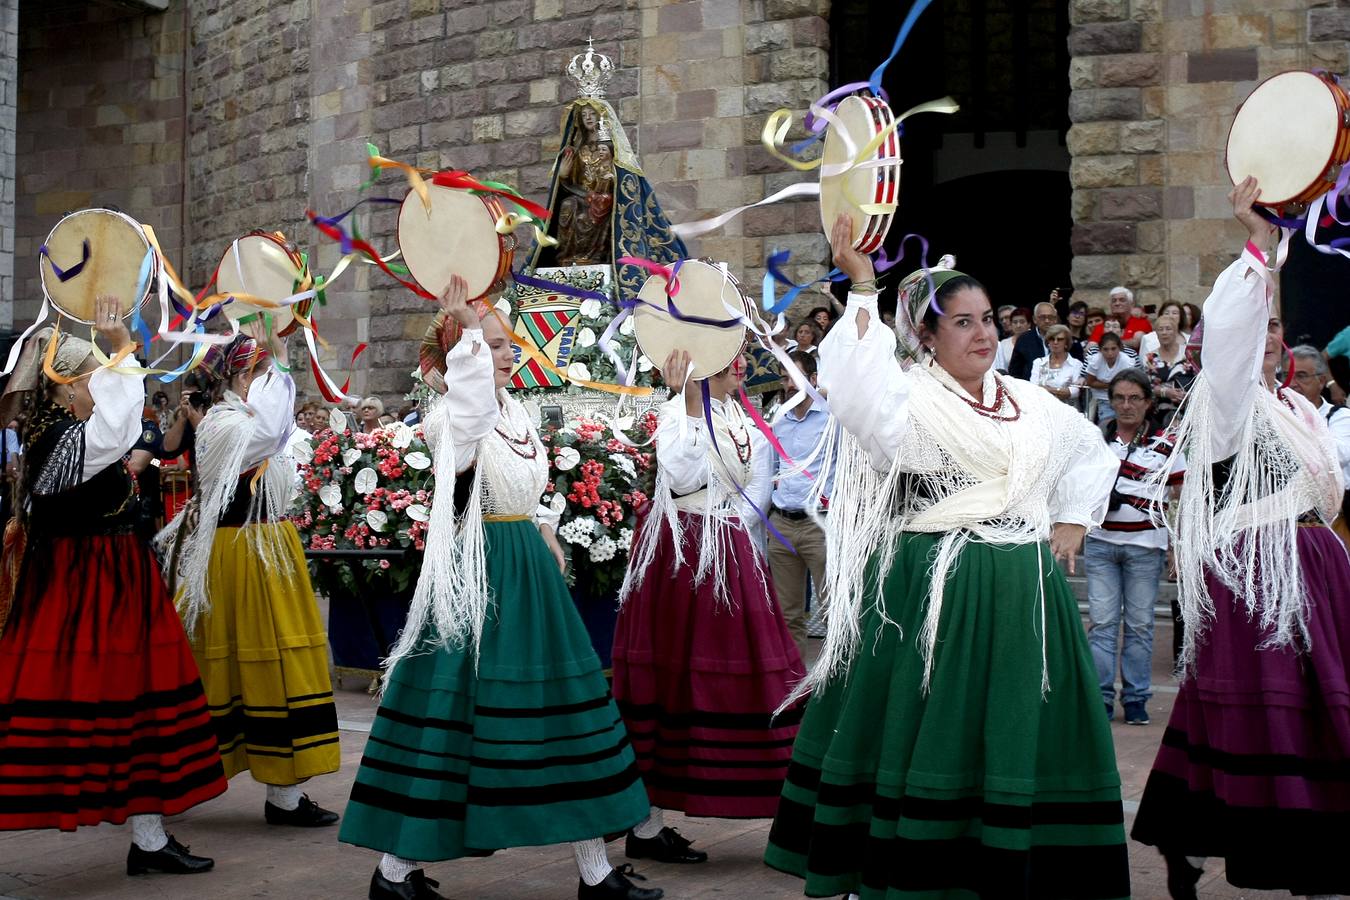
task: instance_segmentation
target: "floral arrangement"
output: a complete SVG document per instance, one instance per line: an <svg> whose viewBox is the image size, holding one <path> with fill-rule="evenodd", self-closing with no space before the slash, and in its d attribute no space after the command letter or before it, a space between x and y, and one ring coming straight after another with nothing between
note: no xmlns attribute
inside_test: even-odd
<svg viewBox="0 0 1350 900"><path fill-rule="evenodd" d="M585 416L571 419L560 428L546 429L541 436L549 454L550 480L542 501L561 516L557 536L570 551L569 577L590 587L599 597L615 593L623 581L638 515L647 506L655 481L655 456L649 442L657 427L657 414L650 410L635 419L623 417L612 424Z"/></svg>
<svg viewBox="0 0 1350 900"><path fill-rule="evenodd" d="M333 410L328 427L314 436L312 445L302 445L297 462L303 487L292 518L308 550L407 550L401 557L363 559L367 582L384 578L392 592L404 592L412 583L420 566L433 492L432 461L420 427L396 423L371 433L350 430L341 414ZM349 566L337 566L349 590L357 586Z"/></svg>
<svg viewBox="0 0 1350 900"><path fill-rule="evenodd" d="M568 375L576 379L613 383L620 381L615 364L599 345L599 341L618 312L617 306L602 303L594 299L586 299L581 303L575 342L567 369ZM637 351L633 317L629 316L619 326L614 336L614 349L622 361L636 369L633 385L648 387L653 385L652 361Z"/></svg>

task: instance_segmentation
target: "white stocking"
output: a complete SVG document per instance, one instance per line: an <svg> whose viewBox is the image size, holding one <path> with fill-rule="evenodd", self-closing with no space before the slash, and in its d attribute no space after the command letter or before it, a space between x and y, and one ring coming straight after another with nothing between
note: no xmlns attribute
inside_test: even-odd
<svg viewBox="0 0 1350 900"><path fill-rule="evenodd" d="M652 806L647 818L633 828L634 835L640 839L649 839L658 836L664 826L663 815L663 808Z"/></svg>
<svg viewBox="0 0 1350 900"><path fill-rule="evenodd" d="M407 880L410 873L420 867L419 863L389 854L385 853L380 861L379 868L382 875L389 881L393 883L401 883Z"/></svg>
<svg viewBox="0 0 1350 900"><path fill-rule="evenodd" d="M161 814L137 814L127 817L132 828L134 844L140 849L147 852L155 852L164 848L169 841L163 826L163 820Z"/></svg>
<svg viewBox="0 0 1350 900"><path fill-rule="evenodd" d="M266 784L267 802L280 809L290 811L297 809L303 794L302 788L298 785L281 786Z"/></svg>
<svg viewBox="0 0 1350 900"><path fill-rule="evenodd" d="M602 838L595 838L589 840L571 843L581 879L588 887L600 884L612 870Z"/></svg>

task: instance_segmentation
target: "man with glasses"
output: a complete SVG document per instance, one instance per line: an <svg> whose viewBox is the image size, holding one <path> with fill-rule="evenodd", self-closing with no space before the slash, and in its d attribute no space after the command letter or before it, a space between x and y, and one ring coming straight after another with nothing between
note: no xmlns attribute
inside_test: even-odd
<svg viewBox="0 0 1350 900"><path fill-rule="evenodd" d="M1045 334L1048 329L1059 323L1059 315L1054 305L1047 302L1037 303L1034 312L1035 328L1020 336L1015 342L1009 365L1009 375L1029 381L1033 364L1036 360L1044 357L1049 353L1045 338Z"/></svg>
<svg viewBox="0 0 1350 900"><path fill-rule="evenodd" d="M1347 486L1350 487L1350 410L1343 406L1333 404L1324 398L1324 392L1330 379L1330 373L1324 353L1311 345L1303 344L1293 348L1290 352L1294 366L1292 386L1311 403L1318 407L1318 411L1326 420L1336 447L1338 459L1344 473ZM1334 527L1343 540L1350 546L1350 488L1342 503L1342 512Z"/></svg>
<svg viewBox="0 0 1350 900"><path fill-rule="evenodd" d="M1147 702L1150 698L1155 605L1166 561L1168 534L1163 522L1169 493L1183 479L1184 463L1165 434L1154 430L1148 417L1153 391L1148 375L1137 369L1126 369L1111 379L1107 393L1116 417L1103 426L1104 439L1122 462L1110 496L1109 510L1101 526L1087 535L1085 552L1090 623L1088 635L1108 719L1115 718L1115 676L1119 668L1126 725L1149 725ZM1169 473L1164 486L1154 480L1164 469ZM1122 622L1124 626L1123 651L1117 654Z"/></svg>

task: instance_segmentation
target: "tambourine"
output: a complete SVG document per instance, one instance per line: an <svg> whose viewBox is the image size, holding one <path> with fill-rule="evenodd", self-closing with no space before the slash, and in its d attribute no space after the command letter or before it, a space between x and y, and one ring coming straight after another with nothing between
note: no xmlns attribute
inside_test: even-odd
<svg viewBox="0 0 1350 900"><path fill-rule="evenodd" d="M313 305L312 297L281 308L248 302L249 296L277 304L299 292L308 275L304 257L279 234L258 230L234 241L222 256L216 275L216 293L236 296L221 309L229 319L236 321L258 313L270 315L271 329L277 336L286 337L298 327L295 315L307 316Z"/></svg>
<svg viewBox="0 0 1350 900"><path fill-rule="evenodd" d="M668 304L673 304L681 316L726 323L739 312L751 316L754 307L741 290L737 281L724 267L705 260L686 260L673 266L678 287L673 299L667 296L667 278L659 274L649 277L638 292L639 303L633 312L635 337L641 352L657 366L661 366L675 349L690 352L693 365L692 380L702 380L722 372L740 353L744 344L746 328L742 322L718 325L680 320L670 313Z"/></svg>
<svg viewBox="0 0 1350 900"><path fill-rule="evenodd" d="M95 208L70 213L60 220L49 234L40 252L39 267L43 290L56 308L66 317L85 324L94 324L95 299L105 294L119 298L123 317L128 316L147 300L160 273L161 262L140 224L129 216L117 210ZM147 253L151 259L149 276L142 285L141 272Z"/></svg>
<svg viewBox="0 0 1350 900"><path fill-rule="evenodd" d="M427 292L440 297L456 273L468 283L469 300L479 299L502 285L510 272L516 243L514 236L498 234L495 226L506 210L499 198L491 194L476 194L468 190L428 184L429 210L416 192L410 190L400 207L397 238L403 261L415 281Z"/></svg>
<svg viewBox="0 0 1350 900"><path fill-rule="evenodd" d="M899 191L901 171L898 128L893 128L868 158L861 161L892 160L875 166L858 166L838 175L828 175L829 169L854 161L837 125L828 125L823 147L820 186L820 208L824 231L829 235L839 214L847 214L853 223L854 249L868 254L880 248L892 222ZM851 152L858 153L896 120L887 102L876 96L850 96L840 102L833 112L854 144Z"/></svg>
<svg viewBox="0 0 1350 900"><path fill-rule="evenodd" d="M1254 175L1262 191L1258 205L1273 207L1309 203L1333 188L1341 167L1350 160L1350 95L1332 76L1303 71L1280 72L1258 85L1238 109L1228 136L1225 165L1234 184Z"/></svg>

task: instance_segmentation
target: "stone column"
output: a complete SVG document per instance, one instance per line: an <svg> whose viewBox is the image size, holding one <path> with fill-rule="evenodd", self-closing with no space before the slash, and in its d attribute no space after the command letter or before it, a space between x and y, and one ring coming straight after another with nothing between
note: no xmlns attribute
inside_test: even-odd
<svg viewBox="0 0 1350 900"><path fill-rule="evenodd" d="M16 119L18 66L17 42L18 14L18 0L0 0L0 331L10 331L14 325L14 272Z"/></svg>

